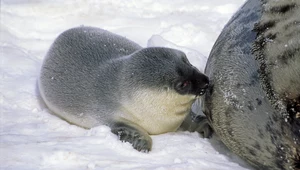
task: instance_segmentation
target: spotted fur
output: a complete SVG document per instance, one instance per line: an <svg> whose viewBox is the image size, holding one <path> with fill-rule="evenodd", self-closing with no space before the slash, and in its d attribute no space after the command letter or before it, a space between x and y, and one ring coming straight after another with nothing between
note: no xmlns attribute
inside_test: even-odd
<svg viewBox="0 0 300 170"><path fill-rule="evenodd" d="M300 27L299 23L300 13L300 0L248 0L236 14L231 19L224 28L222 32L214 45L209 57L205 72L210 78L210 88L205 96L204 111L208 118L212 127L222 140L232 151L236 153L258 169L281 170L299 169L300 131L300 127L298 107L300 92Z"/></svg>

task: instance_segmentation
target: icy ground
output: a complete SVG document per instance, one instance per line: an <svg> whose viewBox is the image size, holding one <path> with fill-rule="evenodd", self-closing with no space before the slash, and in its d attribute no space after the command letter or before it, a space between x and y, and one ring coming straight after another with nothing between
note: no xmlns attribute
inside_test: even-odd
<svg viewBox="0 0 300 170"><path fill-rule="evenodd" d="M23 0L1 0L0 55L1 59L0 74L0 170L73 170L114 169L152 169L163 170L190 169L213 170L237 170L250 169L246 164L228 151L216 138L210 139L201 139L197 133L181 132L176 132L153 136L153 150L149 153L140 153L133 149L130 144L120 142L107 126L102 126L87 130L71 125L51 114L39 101L39 96L36 90L36 83L42 61L50 45L59 33L69 28L82 25L99 27L129 38L142 46L164 46L180 49L186 52L191 62L203 71L210 50L220 31L235 11L243 4L245 0L163 0L157 1L149 0Z"/></svg>

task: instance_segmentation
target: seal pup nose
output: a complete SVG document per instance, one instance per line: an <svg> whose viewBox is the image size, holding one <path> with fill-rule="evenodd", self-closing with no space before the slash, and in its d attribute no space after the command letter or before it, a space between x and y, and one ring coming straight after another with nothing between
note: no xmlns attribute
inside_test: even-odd
<svg viewBox="0 0 300 170"><path fill-rule="evenodd" d="M201 88L203 89L207 89L209 86L209 81L208 77L204 75L204 77L202 81L202 85Z"/></svg>
<svg viewBox="0 0 300 170"><path fill-rule="evenodd" d="M197 96L198 95L203 95L205 92L207 88L208 90L209 84L209 79L206 75L202 74L200 79L198 81L199 87L197 88L199 88Z"/></svg>
<svg viewBox="0 0 300 170"><path fill-rule="evenodd" d="M209 85L209 83L206 83L203 88L203 89L207 89Z"/></svg>
<svg viewBox="0 0 300 170"><path fill-rule="evenodd" d="M206 75L202 74L198 77L198 80L197 80L199 88L203 89L207 89L209 85L209 79Z"/></svg>
<svg viewBox="0 0 300 170"><path fill-rule="evenodd" d="M209 80L207 76L199 72L196 74L195 75L195 81L194 79L195 84L194 89L195 87L194 92L196 93L193 93L197 96L203 95L208 87L209 87Z"/></svg>

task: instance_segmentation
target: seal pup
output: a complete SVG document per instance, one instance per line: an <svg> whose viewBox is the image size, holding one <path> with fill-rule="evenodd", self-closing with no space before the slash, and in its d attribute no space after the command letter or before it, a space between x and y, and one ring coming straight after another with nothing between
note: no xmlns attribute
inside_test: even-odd
<svg viewBox="0 0 300 170"><path fill-rule="evenodd" d="M300 24L299 20L300 12L300 1L288 0L248 0L243 6L231 19L224 28L214 45L211 52L206 66L205 73L210 78L210 86L205 96L203 111L206 115L213 129L227 147L235 153L240 156L258 169L271 170L281 170L300 169L300 89Z"/></svg>
<svg viewBox="0 0 300 170"><path fill-rule="evenodd" d="M104 124L110 126L113 133L119 136L120 140L130 142L136 150L147 152L151 150L152 141L149 135L153 135L176 131L190 111L191 107L197 96L203 95L205 90L208 86L209 81L207 77L190 64L184 53L178 50L160 47L144 48L133 42L123 37L95 27L78 27L67 30L57 37L47 54L45 58L42 66L38 83L41 96L49 109L57 115L71 123L86 128L90 128Z"/></svg>

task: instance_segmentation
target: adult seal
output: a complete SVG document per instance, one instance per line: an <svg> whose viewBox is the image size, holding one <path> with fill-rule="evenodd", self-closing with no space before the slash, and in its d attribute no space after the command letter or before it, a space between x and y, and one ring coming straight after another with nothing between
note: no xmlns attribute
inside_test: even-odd
<svg viewBox="0 0 300 170"><path fill-rule="evenodd" d="M107 125L111 127L111 131L119 136L120 140L130 142L134 148L140 151L151 151L152 141L149 135L153 135L160 134L177 130L189 112L192 104L197 97L203 94L209 83L208 78L191 65L183 52L174 49L157 47L149 48L142 48L137 44L123 37L98 28L90 27L79 27L70 29L59 35L52 45L45 58L42 66L38 83L40 93L42 98L50 110L62 118L73 124L86 128L90 128L101 125Z"/></svg>
<svg viewBox="0 0 300 170"><path fill-rule="evenodd" d="M300 0L248 0L226 25L212 48L205 71L210 80L210 86L205 96L204 107L204 111L213 129L228 148L247 161L258 169L271 170L281 170L300 169L300 72Z"/></svg>

